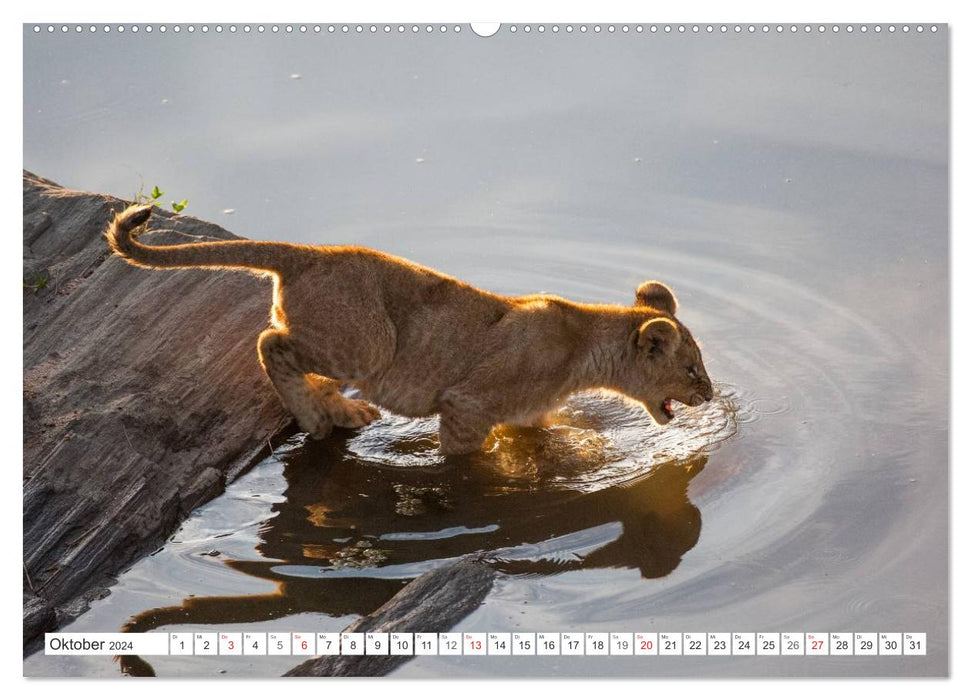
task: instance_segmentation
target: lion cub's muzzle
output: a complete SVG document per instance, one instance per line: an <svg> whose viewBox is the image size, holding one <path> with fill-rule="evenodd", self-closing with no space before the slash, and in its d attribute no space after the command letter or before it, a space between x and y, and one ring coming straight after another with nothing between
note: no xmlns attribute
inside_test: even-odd
<svg viewBox="0 0 971 700"><path fill-rule="evenodd" d="M693 394L687 405L694 407L698 406L713 399L714 394L712 386L710 382L706 382L700 390Z"/></svg>

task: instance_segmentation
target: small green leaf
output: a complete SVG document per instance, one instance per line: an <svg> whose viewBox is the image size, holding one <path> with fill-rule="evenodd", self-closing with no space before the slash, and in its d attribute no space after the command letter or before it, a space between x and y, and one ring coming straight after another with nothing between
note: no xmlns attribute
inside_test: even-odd
<svg viewBox="0 0 971 700"><path fill-rule="evenodd" d="M35 294L47 287L50 281L49 277L42 273L37 273L32 281L25 278L23 281L23 288L32 290Z"/></svg>
<svg viewBox="0 0 971 700"><path fill-rule="evenodd" d="M172 206L173 210L177 213L181 212L187 205L188 203L187 199L185 199L178 203L173 201Z"/></svg>
<svg viewBox="0 0 971 700"><path fill-rule="evenodd" d="M154 200L161 198L165 193L158 188L157 184L153 189L150 197Z"/></svg>

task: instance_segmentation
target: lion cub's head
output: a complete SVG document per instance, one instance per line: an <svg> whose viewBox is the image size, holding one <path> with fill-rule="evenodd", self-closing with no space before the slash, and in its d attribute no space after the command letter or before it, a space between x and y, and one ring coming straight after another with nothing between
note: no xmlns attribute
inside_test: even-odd
<svg viewBox="0 0 971 700"><path fill-rule="evenodd" d="M674 417L673 400L691 406L697 406L713 398L713 387L704 366L699 348L687 328L674 317L678 305L671 289L659 282L649 280L637 288L635 306L644 311L643 320L631 335L629 341L631 351L628 356L633 358L623 369L624 393L642 402L654 420L660 425L666 424Z"/></svg>

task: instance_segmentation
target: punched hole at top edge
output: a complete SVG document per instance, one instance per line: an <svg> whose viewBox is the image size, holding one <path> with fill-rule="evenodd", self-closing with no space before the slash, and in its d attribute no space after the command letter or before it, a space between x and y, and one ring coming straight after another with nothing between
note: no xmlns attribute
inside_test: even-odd
<svg viewBox="0 0 971 700"><path fill-rule="evenodd" d="M472 32L481 37L488 37L492 36L498 32L500 28L500 23L483 23L471 23L470 26Z"/></svg>

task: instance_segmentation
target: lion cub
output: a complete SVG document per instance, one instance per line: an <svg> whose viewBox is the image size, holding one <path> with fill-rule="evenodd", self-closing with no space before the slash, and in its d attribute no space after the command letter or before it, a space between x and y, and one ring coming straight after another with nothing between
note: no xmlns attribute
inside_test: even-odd
<svg viewBox="0 0 971 700"><path fill-rule="evenodd" d="M355 429L381 416L377 408L365 401L350 399L339 393L343 383L355 386L366 398L391 411L411 418L440 414L440 442L444 454L470 453L480 448L494 424L533 425L575 391L605 387L640 401L659 425L673 419L673 399L693 407L711 399L714 393L698 347L688 330L674 317L677 301L669 288L654 280L639 285L633 307L581 304L550 295L507 297L489 293L409 261L365 248L346 246L313 246L240 240L166 246L145 245L136 240L135 231L148 223L152 205L135 205L116 215L105 232L111 249L131 264L148 268L228 268L273 274L274 285L271 327L259 335L258 358L285 406L313 438L324 438L336 426Z"/></svg>

